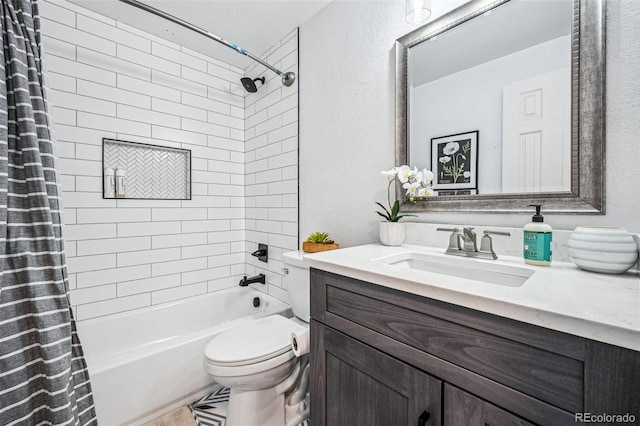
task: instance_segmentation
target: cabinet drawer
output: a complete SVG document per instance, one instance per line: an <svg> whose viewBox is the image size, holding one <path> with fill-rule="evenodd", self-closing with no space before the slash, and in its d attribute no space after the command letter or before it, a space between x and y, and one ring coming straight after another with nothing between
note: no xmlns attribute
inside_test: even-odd
<svg viewBox="0 0 640 426"><path fill-rule="evenodd" d="M358 287L349 282L349 291L340 282L341 277L326 280L325 309L327 314L332 314L387 336L516 390L569 412L581 412L583 407L584 363L578 360L548 351L439 317L429 310L429 304L417 308L413 302L411 309L388 301L382 291L379 296L369 290L367 296L354 292Z"/></svg>

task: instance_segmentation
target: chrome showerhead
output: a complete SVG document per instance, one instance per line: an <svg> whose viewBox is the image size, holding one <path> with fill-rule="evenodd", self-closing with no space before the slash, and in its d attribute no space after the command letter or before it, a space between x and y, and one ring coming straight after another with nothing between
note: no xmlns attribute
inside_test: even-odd
<svg viewBox="0 0 640 426"><path fill-rule="evenodd" d="M265 81L265 77L258 78L252 79L248 77L243 77L245 78L241 78L241 82L246 91L250 93L254 93L257 92L257 87L255 83L256 81L260 81L264 86Z"/></svg>

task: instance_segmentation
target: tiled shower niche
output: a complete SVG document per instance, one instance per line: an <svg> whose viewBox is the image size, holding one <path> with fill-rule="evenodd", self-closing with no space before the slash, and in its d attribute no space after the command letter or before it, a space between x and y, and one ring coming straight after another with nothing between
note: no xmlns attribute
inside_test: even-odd
<svg viewBox="0 0 640 426"><path fill-rule="evenodd" d="M124 141L104 138L103 143L103 186L104 184L104 172L107 167L115 170L120 169L125 171L126 189L125 199L147 199L186 200L191 199L191 154L190 150ZM116 198L107 196L103 187L103 198Z"/></svg>

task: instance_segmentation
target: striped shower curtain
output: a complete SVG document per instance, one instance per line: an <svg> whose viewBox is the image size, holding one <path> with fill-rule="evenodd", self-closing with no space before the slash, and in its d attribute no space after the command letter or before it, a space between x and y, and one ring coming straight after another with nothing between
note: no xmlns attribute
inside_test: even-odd
<svg viewBox="0 0 640 426"><path fill-rule="evenodd" d="M42 71L40 25L37 0L0 0L0 25L2 29L2 40L0 86L0 425L81 425L97 423L86 364L73 320L67 293L68 280L64 256L58 191Z"/></svg>

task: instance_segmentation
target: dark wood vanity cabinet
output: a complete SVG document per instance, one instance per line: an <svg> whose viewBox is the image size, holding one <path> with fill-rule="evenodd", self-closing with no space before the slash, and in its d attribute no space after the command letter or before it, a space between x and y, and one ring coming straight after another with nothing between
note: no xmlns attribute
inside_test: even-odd
<svg viewBox="0 0 640 426"><path fill-rule="evenodd" d="M405 425L445 426L576 425L576 413L635 415L636 424L640 424L640 353L630 350L594 341L318 270L311 269L311 422L314 426Z"/></svg>
<svg viewBox="0 0 640 426"><path fill-rule="evenodd" d="M425 422L430 418L435 422L429 424L440 424L442 399L442 382L430 376L424 372L323 325L314 321L312 331L317 338L314 342L325 350L324 366L325 374L322 380L325 391L323 420L313 420L319 424L340 426L365 425L408 425L415 426L421 417Z"/></svg>

